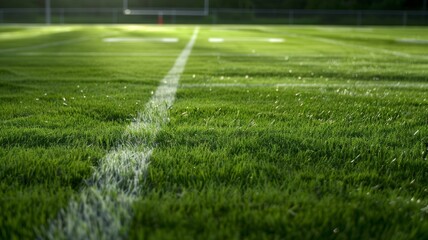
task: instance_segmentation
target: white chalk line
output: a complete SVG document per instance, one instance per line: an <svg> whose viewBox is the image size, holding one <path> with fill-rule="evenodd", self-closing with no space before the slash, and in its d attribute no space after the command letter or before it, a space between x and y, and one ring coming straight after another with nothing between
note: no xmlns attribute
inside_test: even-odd
<svg viewBox="0 0 428 240"><path fill-rule="evenodd" d="M29 39L34 37L38 37L53 34L70 32L77 28L73 26L68 26L54 27L50 26L38 27L37 30L31 28L34 28L26 26L25 28L14 31L9 31L0 33L0 40L4 40L8 41L22 39Z"/></svg>
<svg viewBox="0 0 428 240"><path fill-rule="evenodd" d="M121 42L128 43L149 42L153 42L170 43L178 43L180 39L176 38L139 38L133 37L135 38L105 38L104 37L103 42L110 43L123 43Z"/></svg>
<svg viewBox="0 0 428 240"><path fill-rule="evenodd" d="M415 44L423 45L428 44L428 40L416 39L396 39L396 42L400 43Z"/></svg>
<svg viewBox="0 0 428 240"><path fill-rule="evenodd" d="M50 56L55 57L107 57L176 57L178 54L171 52L165 52L163 53L158 51L154 52L105 52L101 51L93 52L65 52L24 52L14 53L13 56L31 57L32 56L37 57L41 56L50 57ZM277 58L281 58L281 60L292 58L309 58L332 57L343 58L343 55L336 55L314 54L290 54L290 52L276 52L275 54L265 53L237 53L217 52L213 51L207 52L203 52L193 52L191 56L208 57L258 57ZM354 56L363 57L367 54L362 54L360 55L352 55Z"/></svg>
<svg viewBox="0 0 428 240"><path fill-rule="evenodd" d="M178 54L174 53L148 52L23 52L14 54L14 56L33 56L37 57L42 56L51 57L49 56L58 57L174 57ZM285 56L290 57L289 53L266 54L258 53L247 53L249 54L241 53L232 53L210 52L199 52L197 53L192 53L192 56L209 57L264 57L281 58L283 61ZM307 54L305 55L294 55L291 57L326 57L321 54L311 55Z"/></svg>
<svg viewBox="0 0 428 240"><path fill-rule="evenodd" d="M361 83L352 83L344 84L336 83L332 84L326 83L282 83L277 84L259 83L224 83L190 84L181 84L179 88L226 88L230 87L241 88L247 88L270 87L274 88L285 87L291 87L314 88L419 88L423 89L428 88L428 84L422 83L377 83L379 84L371 83Z"/></svg>
<svg viewBox="0 0 428 240"><path fill-rule="evenodd" d="M281 43L285 42L285 39L281 38L255 38L257 37L251 38L227 38L213 37L208 39L208 42L213 43L235 42L262 42L277 43Z"/></svg>
<svg viewBox="0 0 428 240"><path fill-rule="evenodd" d="M168 110L174 102L178 84L198 35L199 28L196 28L189 42L177 59L174 65L164 78L142 113L128 126L119 145L102 159L99 166L88 181L88 187L83 189L78 199L71 201L66 209L62 210L56 220L52 221L41 238L54 239L122 239L126 237L128 229L133 217L132 205L137 200L142 189L144 174L147 168L149 159L155 147L155 138L163 126L169 121Z"/></svg>
<svg viewBox="0 0 428 240"><path fill-rule="evenodd" d="M398 57L427 60L428 56L411 54L398 51L390 50L382 48L378 48L366 46L355 44L347 43L337 40L330 39L326 38L309 36L309 35L290 33L286 33L282 32L281 34L291 37L295 38L306 39L321 42L329 44L342 46L355 48L358 49L362 49L366 51L382 53L384 54L391 55Z"/></svg>
<svg viewBox="0 0 428 240"><path fill-rule="evenodd" d="M50 47L66 45L85 41L89 39L91 39L87 37L80 37L82 38L70 39L68 40L51 42L37 45L28 46L12 48L4 49L0 49L0 54L5 53L15 52L32 50L37 49L49 48Z"/></svg>

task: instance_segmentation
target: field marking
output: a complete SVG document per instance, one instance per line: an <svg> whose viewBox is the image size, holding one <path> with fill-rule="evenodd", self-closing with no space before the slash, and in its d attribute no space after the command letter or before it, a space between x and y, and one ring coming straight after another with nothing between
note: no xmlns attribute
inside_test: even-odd
<svg viewBox="0 0 428 240"><path fill-rule="evenodd" d="M52 42L36 45L21 47L12 48L4 49L0 49L0 54L5 53L15 52L22 51L26 51L30 50L47 48L55 46L59 46L71 44L79 42L81 42L91 39L88 37L81 37L83 38L79 38L61 41Z"/></svg>
<svg viewBox="0 0 428 240"><path fill-rule="evenodd" d="M277 43L281 43L285 42L285 39L281 38L256 38L258 37L250 38L252 37L246 38L225 38L213 37L208 39L208 42L213 43L235 42L262 42Z"/></svg>
<svg viewBox="0 0 428 240"><path fill-rule="evenodd" d="M401 43L417 44L423 45L428 44L428 40L414 39L396 39L396 42Z"/></svg>
<svg viewBox="0 0 428 240"><path fill-rule="evenodd" d="M428 56L411 54L403 52L385 49L383 48L378 48L366 46L355 44L348 43L341 41L330 39L329 38L315 37L303 34L287 33L281 32L267 31L265 32L270 32L278 34L282 34L287 36L290 37L304 39L321 42L333 45L337 45L359 49L363 49L366 51L374 52L378 52L399 57L410 58L417 59L428 60Z"/></svg>
<svg viewBox="0 0 428 240"><path fill-rule="evenodd" d="M399 57L418 59L422 59L424 60L428 59L428 56L424 56L416 55L398 51L390 50L382 48L379 48L371 47L355 44L346 43L341 41L318 37L311 37L306 35L294 34L292 34L299 38L304 38L317 41L335 45L339 45L347 47L350 47L358 49L363 49L367 51L374 52L378 52Z"/></svg>
<svg viewBox="0 0 428 240"><path fill-rule="evenodd" d="M115 43L128 42L132 43L143 42L153 42L172 43L178 43L180 39L176 38L105 38L104 37L103 42L110 43Z"/></svg>
<svg viewBox="0 0 428 240"><path fill-rule="evenodd" d="M21 39L29 39L35 37L44 36L52 34L63 33L70 32L78 28L74 26L60 26L62 27L42 26L38 27L36 30L32 27L26 26L26 27L18 30L5 32L0 33L0 40L8 40L6 41Z"/></svg>
<svg viewBox="0 0 428 240"><path fill-rule="evenodd" d="M285 39L281 38L270 38L269 37L268 42L275 43L281 43L285 42Z"/></svg>
<svg viewBox="0 0 428 240"><path fill-rule="evenodd" d="M275 88L282 87L291 87L314 88L419 88L423 89L428 88L428 84L422 83L378 83L380 84L358 82L360 83L339 84L319 83L280 83L276 84L250 83L220 83L198 84L181 84L179 88L226 88L230 87L241 88L246 88L269 87Z"/></svg>
<svg viewBox="0 0 428 240"><path fill-rule="evenodd" d="M209 38L208 42L209 41L211 43L223 43L225 41L224 38Z"/></svg>
<svg viewBox="0 0 428 240"><path fill-rule="evenodd" d="M57 219L51 222L43 237L49 239L121 239L127 236L127 228L130 224L133 216L132 205L137 200L142 189L144 174L148 166L148 162L155 147L155 138L163 126L169 121L168 110L174 102L179 81L198 36L199 28L196 28L190 40L177 59L174 65L162 80L160 85L144 109L126 130L119 145L104 157L88 182L88 187L82 190L78 199L71 201L66 209L62 210Z"/></svg>
<svg viewBox="0 0 428 240"><path fill-rule="evenodd" d="M175 53L163 53L155 52L151 53L145 52L23 52L12 55L15 56L30 56L63 57L126 57L174 57L178 55ZM281 58L282 61L286 57L295 57L299 58L306 57L326 57L322 54L308 55L310 54L300 55L294 55L290 56L289 53L278 54L274 55L270 54L254 53L232 53L210 52L200 52L196 53L192 53L192 56L209 57L264 57Z"/></svg>

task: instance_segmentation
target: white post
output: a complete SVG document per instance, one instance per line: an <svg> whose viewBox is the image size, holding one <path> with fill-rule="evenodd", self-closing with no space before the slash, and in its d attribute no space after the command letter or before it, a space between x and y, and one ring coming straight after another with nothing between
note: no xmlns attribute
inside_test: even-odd
<svg viewBox="0 0 428 240"><path fill-rule="evenodd" d="M65 23L65 16L63 15L65 15L63 7L60 12L60 23L63 24Z"/></svg>
<svg viewBox="0 0 428 240"><path fill-rule="evenodd" d="M293 10L289 10L288 23L289 25L293 25L294 23L294 11Z"/></svg>
<svg viewBox="0 0 428 240"><path fill-rule="evenodd" d="M204 13L207 17L209 14L209 0L205 0Z"/></svg>
<svg viewBox="0 0 428 240"><path fill-rule="evenodd" d="M407 26L407 20L408 16L407 15L407 11L404 11L403 14L403 26Z"/></svg>
<svg viewBox="0 0 428 240"><path fill-rule="evenodd" d="M45 0L45 12L46 24L49 25L51 24L51 5L50 0Z"/></svg>
<svg viewBox="0 0 428 240"><path fill-rule="evenodd" d="M123 10L128 10L128 0L124 0L123 3Z"/></svg>

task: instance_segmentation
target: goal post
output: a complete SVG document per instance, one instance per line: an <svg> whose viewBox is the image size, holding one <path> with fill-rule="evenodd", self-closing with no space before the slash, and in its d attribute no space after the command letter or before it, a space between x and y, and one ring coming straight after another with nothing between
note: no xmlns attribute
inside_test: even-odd
<svg viewBox="0 0 428 240"><path fill-rule="evenodd" d="M130 5L128 0L123 0L123 11L125 15L137 15L172 16L209 16L209 0L200 0L201 6L197 8L191 8L184 6L179 8L175 7L176 8L170 7L171 8L159 7L135 7ZM174 0L176 3L178 1ZM144 2L144 0L141 1Z"/></svg>

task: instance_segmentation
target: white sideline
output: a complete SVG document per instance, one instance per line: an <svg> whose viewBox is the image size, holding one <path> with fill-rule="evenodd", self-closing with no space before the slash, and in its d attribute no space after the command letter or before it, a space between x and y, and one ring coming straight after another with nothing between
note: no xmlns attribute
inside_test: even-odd
<svg viewBox="0 0 428 240"><path fill-rule="evenodd" d="M145 107L144 112L140 113L133 123L128 126L121 140L121 144L104 157L88 182L88 187L82 190L79 199L71 200L67 208L62 210L57 219L51 222L47 230L39 237L49 239L124 239L127 235L127 231L133 217L132 205L137 200L142 189L144 174L147 168L149 159L155 147L155 138L163 126L169 121L168 110L174 102L178 84L198 35L199 28L196 28L189 42L177 59L174 65L163 79L152 97Z"/></svg>
<svg viewBox="0 0 428 240"><path fill-rule="evenodd" d="M376 52L380 53L394 56L399 57L414 59L428 60L428 56L412 54L398 51L391 50L366 46L355 44L347 43L342 41L336 40L320 37L315 37L303 34L289 33L280 32L272 31L267 31L271 33L272 33L285 35L289 37L304 39L321 42L333 45L337 45L341 46L350 47L358 49L362 49L366 51L372 52Z"/></svg>
<svg viewBox="0 0 428 240"><path fill-rule="evenodd" d="M284 87L315 88L375 88L413 88L428 89L428 84L424 83L403 83L399 82L393 83L369 83L359 82L357 83L353 83L345 84L335 83L331 84L327 83L281 83L277 84L249 83L220 83L198 84L181 84L180 87L183 88L227 88L231 87L240 88L248 88L269 87L273 87L277 88L280 87Z"/></svg>
<svg viewBox="0 0 428 240"><path fill-rule="evenodd" d="M83 37L81 38L71 39L69 40L59 41L47 43L36 45L28 46L24 47L20 47L4 49L0 49L0 54L3 53L7 53L20 51L24 51L37 49L41 49L50 47L57 46L65 45L80 42L85 41L89 39L88 37Z"/></svg>
<svg viewBox="0 0 428 240"><path fill-rule="evenodd" d="M178 54L171 52L172 53L144 52L23 52L21 53L14 54L14 56L25 56L23 57L32 56L40 56L65 57L172 57ZM192 56L209 57L266 57L279 58L284 61L284 56L287 56L287 52L284 53L278 52L275 54L245 53L228 53L216 52L213 51L209 52L204 52L192 53ZM297 57L323 57L323 54L315 54L311 55L305 54L307 55L300 55Z"/></svg>
<svg viewBox="0 0 428 240"><path fill-rule="evenodd" d="M178 43L180 39L176 38L105 38L104 37L103 42L110 43L130 42L132 43L139 42L153 42L172 43Z"/></svg>
<svg viewBox="0 0 428 240"><path fill-rule="evenodd" d="M213 43L235 42L262 42L277 43L281 43L285 42L285 39L281 38L256 38L252 37L246 38L224 38L214 37L208 39L208 42Z"/></svg>
<svg viewBox="0 0 428 240"><path fill-rule="evenodd" d="M420 45L428 44L428 40L418 39L396 39L396 42L401 43L416 44L422 44Z"/></svg>

